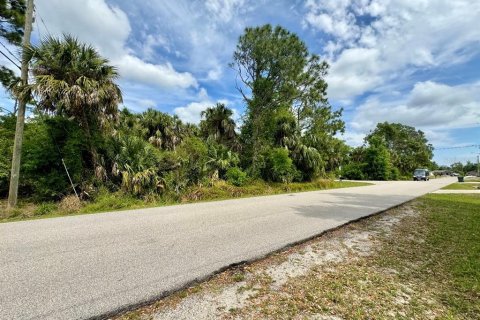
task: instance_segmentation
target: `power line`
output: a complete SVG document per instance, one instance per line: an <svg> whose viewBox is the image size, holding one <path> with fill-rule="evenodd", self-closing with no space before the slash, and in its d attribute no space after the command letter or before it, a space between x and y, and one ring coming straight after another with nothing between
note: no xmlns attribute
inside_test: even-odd
<svg viewBox="0 0 480 320"><path fill-rule="evenodd" d="M11 52L9 48L5 46L5 43L4 45L1 41L0 44L0 45L4 47L10 55L14 57L19 63L21 63L20 59L14 54Z"/></svg>
<svg viewBox="0 0 480 320"><path fill-rule="evenodd" d="M456 149L471 148L476 147L480 147L480 145L467 145L465 146L448 147L436 148L433 149L435 150L445 150Z"/></svg>
<svg viewBox="0 0 480 320"><path fill-rule="evenodd" d="M39 12L37 10L36 6L34 6L36 16L38 16L39 17L41 22L43 25L43 26L50 37L51 37L51 34L47 26ZM38 23L36 20L37 25L38 27ZM39 27L38 29L40 29Z"/></svg>
<svg viewBox="0 0 480 320"><path fill-rule="evenodd" d="M0 53L12 63L18 68L21 69L21 67L8 56L2 51L0 49Z"/></svg>

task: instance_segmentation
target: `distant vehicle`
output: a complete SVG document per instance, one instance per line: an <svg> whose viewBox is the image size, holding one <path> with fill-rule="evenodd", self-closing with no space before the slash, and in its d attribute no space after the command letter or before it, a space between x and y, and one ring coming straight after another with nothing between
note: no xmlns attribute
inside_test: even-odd
<svg viewBox="0 0 480 320"><path fill-rule="evenodd" d="M429 176L430 174L428 169L416 169L414 172L413 176L413 180L416 181L429 181Z"/></svg>
<svg viewBox="0 0 480 320"><path fill-rule="evenodd" d="M451 175L456 177L460 175L457 173L451 173L453 174Z"/></svg>

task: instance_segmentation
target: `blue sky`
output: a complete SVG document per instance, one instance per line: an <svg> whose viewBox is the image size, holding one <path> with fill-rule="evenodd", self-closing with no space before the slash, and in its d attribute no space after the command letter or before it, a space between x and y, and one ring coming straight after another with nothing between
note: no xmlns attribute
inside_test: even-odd
<svg viewBox="0 0 480 320"><path fill-rule="evenodd" d="M475 160L480 149L475 147L443 150L439 148L480 144L480 27L480 2L473 0L417 0L308 0L304 1L226 0L146 0L142 1L120 0L36 0L37 13L33 42L49 33L59 35L65 32L73 34L83 41L91 43L119 69L125 106L137 112L152 107L165 112L178 114L185 121L198 122L200 112L220 100L235 110L237 118L244 112L244 104L235 88L235 73L228 67L237 41L245 27L266 24L278 24L298 34L307 44L311 52L318 54L332 65L328 77L330 102L336 108L343 108L347 131L343 138L351 145L361 145L364 136L379 122L386 121L404 123L423 130L433 145L439 149L434 152L437 163L447 164L457 161ZM4 106L9 104L5 95L0 101Z"/></svg>

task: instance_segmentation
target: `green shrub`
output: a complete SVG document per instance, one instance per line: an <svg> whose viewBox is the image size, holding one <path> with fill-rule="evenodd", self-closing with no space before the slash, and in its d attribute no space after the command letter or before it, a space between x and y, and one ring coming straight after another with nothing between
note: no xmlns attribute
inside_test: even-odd
<svg viewBox="0 0 480 320"><path fill-rule="evenodd" d="M376 180L389 180L392 166L390 158L390 154L383 142L379 141L378 142L372 141L370 146L365 150L365 162L366 162L364 171L368 176L369 179Z"/></svg>
<svg viewBox="0 0 480 320"><path fill-rule="evenodd" d="M12 116L0 116L0 182L0 197L6 196L8 189L10 175L13 144L15 132L15 123L16 117Z"/></svg>
<svg viewBox="0 0 480 320"><path fill-rule="evenodd" d="M237 167L233 167L228 169L226 173L226 177L228 182L235 186L243 186L245 183L247 179L247 174Z"/></svg>
<svg viewBox="0 0 480 320"><path fill-rule="evenodd" d="M208 176L209 172L207 164L208 160L208 145L200 139L196 137L189 137L184 140L177 150L177 154L181 160L181 166L176 170L178 173L178 177L184 180L187 185L197 184L205 180Z"/></svg>
<svg viewBox="0 0 480 320"><path fill-rule="evenodd" d="M86 160L89 156L86 150L83 135L78 125L72 121L59 117L53 117L44 119L38 118L26 124L22 154L22 161L20 185L21 192L25 195L32 195L35 199L42 200L57 200L71 192L71 186L62 163L62 157L72 179L75 184L80 184L88 175Z"/></svg>
<svg viewBox="0 0 480 320"><path fill-rule="evenodd" d="M263 174L266 179L271 181L278 182L289 183L294 179L297 174L295 167L292 160L289 156L289 151L284 148L274 148L267 153L265 167L263 171Z"/></svg>
<svg viewBox="0 0 480 320"><path fill-rule="evenodd" d="M342 178L353 180L366 180L367 177L365 175L363 171L363 169L364 165L360 163L349 163L342 168L341 175Z"/></svg>
<svg viewBox="0 0 480 320"><path fill-rule="evenodd" d="M401 179L401 175L399 170L397 169L399 168L393 167L392 167L390 171L389 179L392 180L399 180Z"/></svg>
<svg viewBox="0 0 480 320"><path fill-rule="evenodd" d="M118 181L121 177L121 182L116 181L121 185L123 190L137 196L142 196L159 191L164 185L158 171L158 168L161 162L161 152L152 145L140 138L132 135L119 135L112 139L112 146L109 150L109 157L112 164L112 174Z"/></svg>

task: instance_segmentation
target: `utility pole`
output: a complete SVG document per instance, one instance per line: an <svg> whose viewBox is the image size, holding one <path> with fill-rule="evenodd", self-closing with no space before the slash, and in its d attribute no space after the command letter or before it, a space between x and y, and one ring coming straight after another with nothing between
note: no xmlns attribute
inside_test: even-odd
<svg viewBox="0 0 480 320"><path fill-rule="evenodd" d="M477 155L477 177L480 177L480 145L478 145L479 151L479 153Z"/></svg>
<svg viewBox="0 0 480 320"><path fill-rule="evenodd" d="M480 177L480 154L478 154L477 157L477 177Z"/></svg>
<svg viewBox="0 0 480 320"><path fill-rule="evenodd" d="M9 194L7 208L14 208L17 204L19 180L22 148L24 128L26 107L28 97L20 94L18 105L16 127L13 152L12 163L11 176L9 188ZM33 5L33 0L27 0L27 4L25 16L24 36L22 42L22 52L21 75L21 85L23 86L28 84L28 65L29 63L25 48L30 47L30 39L32 30L34 3Z"/></svg>

